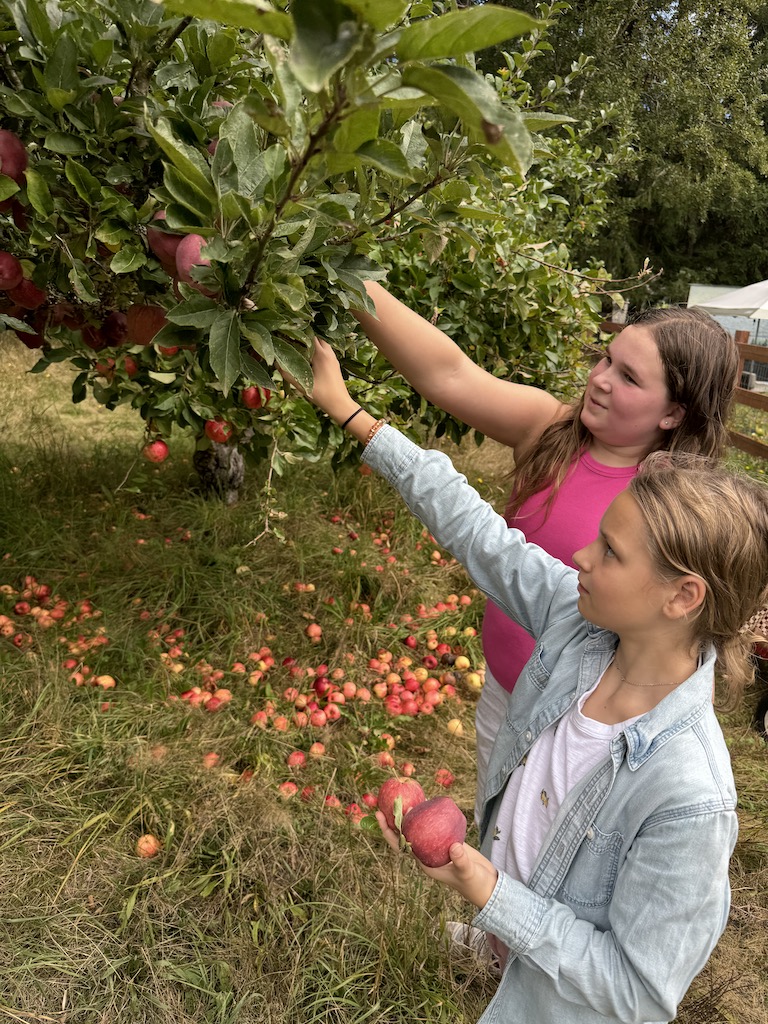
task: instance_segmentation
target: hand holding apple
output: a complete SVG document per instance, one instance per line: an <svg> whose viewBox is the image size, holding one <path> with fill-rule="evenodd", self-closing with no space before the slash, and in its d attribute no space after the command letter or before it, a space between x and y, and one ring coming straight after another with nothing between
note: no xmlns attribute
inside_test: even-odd
<svg viewBox="0 0 768 1024"><path fill-rule="evenodd" d="M430 867L419 860L421 870L432 879L448 885L479 909L483 908L494 891L498 878L498 872L491 862L477 850L463 842L456 841L451 844L448 851L449 862L441 867ZM400 852L402 848L400 835L388 825L384 814L379 810L376 817L385 840L394 851ZM442 800L451 798L436 798Z"/></svg>

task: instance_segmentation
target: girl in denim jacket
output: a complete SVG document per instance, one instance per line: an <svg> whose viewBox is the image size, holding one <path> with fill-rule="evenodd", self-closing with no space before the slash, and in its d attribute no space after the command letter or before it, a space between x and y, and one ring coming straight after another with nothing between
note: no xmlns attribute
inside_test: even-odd
<svg viewBox="0 0 768 1024"><path fill-rule="evenodd" d="M597 539L576 553L574 570L527 541L484 502L442 453L425 451L363 411L349 396L331 347L317 342L313 401L366 445L363 459L392 483L440 543L465 565L477 586L536 638L536 647L513 692L490 758L481 816L481 850L454 843L447 866L424 872L455 889L478 909L474 924L488 933L504 967L499 988L481 1019L482 1024L575 1024L610 1021L649 1024L671 1021L694 976L703 968L727 922L729 903L728 865L737 834L736 797L727 749L711 702L716 667L735 702L751 676L750 645L757 638L739 629L768 599L768 489L709 464L680 465L672 454L655 455L604 513ZM399 838L380 820L386 839L397 850Z"/></svg>

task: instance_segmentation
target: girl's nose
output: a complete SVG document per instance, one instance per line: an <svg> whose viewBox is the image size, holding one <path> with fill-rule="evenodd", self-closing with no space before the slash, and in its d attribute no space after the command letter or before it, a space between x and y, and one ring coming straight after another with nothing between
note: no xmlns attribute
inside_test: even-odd
<svg viewBox="0 0 768 1024"><path fill-rule="evenodd" d="M610 367L599 364L592 376L592 383L597 387L605 391L610 391L611 386L609 376Z"/></svg>
<svg viewBox="0 0 768 1024"><path fill-rule="evenodd" d="M573 561L576 568L580 571L586 572L589 571L590 551L593 545L591 544L576 551L573 556Z"/></svg>

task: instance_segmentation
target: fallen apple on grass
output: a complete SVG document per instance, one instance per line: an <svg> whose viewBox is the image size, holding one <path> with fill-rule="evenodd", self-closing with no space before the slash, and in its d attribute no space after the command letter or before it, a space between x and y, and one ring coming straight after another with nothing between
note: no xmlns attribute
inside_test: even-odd
<svg viewBox="0 0 768 1024"><path fill-rule="evenodd" d="M162 849L162 844L153 834L144 834L137 839L136 848L136 852L139 857L144 858L150 858L156 856Z"/></svg>
<svg viewBox="0 0 768 1024"><path fill-rule="evenodd" d="M410 846L415 857L427 867L441 867L450 863L449 850L454 843L463 843L466 837L467 825L465 815L458 806L450 797L440 796L425 801L412 808L404 818L402 828L403 837Z"/></svg>

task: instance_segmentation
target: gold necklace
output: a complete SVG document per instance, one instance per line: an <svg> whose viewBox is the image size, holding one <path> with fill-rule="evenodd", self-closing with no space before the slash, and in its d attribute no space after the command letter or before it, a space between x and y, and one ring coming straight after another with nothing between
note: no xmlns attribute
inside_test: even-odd
<svg viewBox="0 0 768 1024"><path fill-rule="evenodd" d="M619 667L615 657L615 655L611 664L613 665L619 675L622 683L625 683L631 686L643 688L664 687L676 686L676 683L646 683L644 682L640 683L629 680Z"/></svg>

